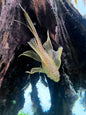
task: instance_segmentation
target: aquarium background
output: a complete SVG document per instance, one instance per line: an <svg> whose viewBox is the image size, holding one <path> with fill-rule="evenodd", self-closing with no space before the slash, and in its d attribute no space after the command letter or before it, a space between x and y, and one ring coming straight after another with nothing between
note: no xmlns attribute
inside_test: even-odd
<svg viewBox="0 0 86 115"><path fill-rule="evenodd" d="M40 63L38 62L23 56L19 58L18 57L22 52L27 50L31 48L25 44L20 46L19 48L18 45L14 52L18 51L15 53L13 61L10 65L9 70L7 73L7 79L5 75L4 81L1 88L0 89L0 115L86 115L86 65L86 61L85 63L86 57L86 18L86 6L83 1L84 0L78 0L76 5L74 1L75 0L71 0L71 2L74 8L76 8L76 12L74 14L68 6L69 10L65 13L60 12L62 17L63 15L64 17L65 18L60 17L60 13L57 18L57 20L59 16L59 20L57 22L61 21L62 25L62 27L60 23L60 27L58 24L58 27L62 29L68 38L68 42L64 35L62 35L60 40L56 39L58 40L56 42L60 41L58 42L62 45L65 44L62 56L62 64L60 70L60 81L56 83L50 79L44 74L40 73L36 73L32 75L29 74L25 71L29 71L32 67L36 66L40 66ZM46 26L50 26L50 24L47 24L47 21L43 19L43 22L42 22L38 25L38 22L33 24L39 27L37 27L40 36L41 38L41 32L46 38L46 30L48 30L44 28L46 22ZM73 55L72 63L71 60L70 56L70 52L74 53L70 50L66 49L70 47L65 45L68 43L70 44L69 40L71 39L71 43L74 48L75 48L77 53ZM26 36L30 36L26 33L26 31L30 34L31 34L26 27L26 26L23 25L24 31ZM55 50L58 50L57 49L59 45L55 43L54 39L52 42ZM58 11L58 7L56 10L56 6L50 11L55 11L54 15L58 15L56 14ZM48 20L49 22L53 22L55 20L51 21L49 20L53 14L49 15ZM68 15L69 11L71 12L69 18ZM40 18L41 19L44 15L45 17L45 12ZM40 29L40 25L43 25L43 28ZM42 43L46 40L42 38ZM68 72L69 68L72 68L70 72ZM32 16L34 14L32 10L29 10L33 13ZM73 50L74 51L73 47L69 48ZM63 7L60 8L64 11ZM23 22L26 19L22 19ZM18 28L21 28L20 24ZM33 38L32 34L30 38ZM64 38L63 41L61 41L63 37ZM64 23L63 18L66 22ZM75 63L75 66L72 64ZM36 17L36 15L32 18ZM9 54L11 51L7 53ZM79 60L75 60L75 58L77 59ZM64 28L67 27L67 29ZM52 28L51 31L53 31ZM51 35L52 37L52 32ZM70 36L67 35L69 34Z"/></svg>

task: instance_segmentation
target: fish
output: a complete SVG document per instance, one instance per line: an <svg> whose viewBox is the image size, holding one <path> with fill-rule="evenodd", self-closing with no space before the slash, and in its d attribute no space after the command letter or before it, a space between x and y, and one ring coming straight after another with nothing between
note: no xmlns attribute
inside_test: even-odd
<svg viewBox="0 0 86 115"><path fill-rule="evenodd" d="M77 0L75 0L76 5L77 4Z"/></svg>
<svg viewBox="0 0 86 115"><path fill-rule="evenodd" d="M83 0L83 1L86 7L86 0ZM77 0L75 0L76 5L77 4Z"/></svg>
<svg viewBox="0 0 86 115"><path fill-rule="evenodd" d="M39 62L41 62L42 67L41 65L41 67L36 67L31 69L31 71L28 71L28 73L33 74L38 72L43 73L45 73L47 76L49 78L55 82L58 82L60 80L60 76L59 69L61 65L61 57L63 49L63 48L61 45L56 52L55 50L54 52L53 47L50 39L49 32L48 30L47 33L47 38L46 42L42 45L41 41L34 25L30 17L23 7L20 5L21 8L24 13L26 19L28 24L28 27L34 36L35 37L31 39L28 43L33 50L29 50L24 52L19 56L23 56L21 55L29 57Z"/></svg>

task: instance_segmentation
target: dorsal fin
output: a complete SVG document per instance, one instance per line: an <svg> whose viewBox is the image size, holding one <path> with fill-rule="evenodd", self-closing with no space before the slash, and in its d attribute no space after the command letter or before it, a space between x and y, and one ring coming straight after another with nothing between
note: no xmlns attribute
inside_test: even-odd
<svg viewBox="0 0 86 115"><path fill-rule="evenodd" d="M47 40L43 45L43 46L47 53L48 53L48 51L53 49L53 48L49 35L49 31L47 31Z"/></svg>

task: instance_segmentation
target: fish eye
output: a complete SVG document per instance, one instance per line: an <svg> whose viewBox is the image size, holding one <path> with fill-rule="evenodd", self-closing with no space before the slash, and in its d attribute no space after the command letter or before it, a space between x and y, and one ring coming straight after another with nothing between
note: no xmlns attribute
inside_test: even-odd
<svg viewBox="0 0 86 115"><path fill-rule="evenodd" d="M56 70L55 75L58 76L59 74L58 70L57 72Z"/></svg>

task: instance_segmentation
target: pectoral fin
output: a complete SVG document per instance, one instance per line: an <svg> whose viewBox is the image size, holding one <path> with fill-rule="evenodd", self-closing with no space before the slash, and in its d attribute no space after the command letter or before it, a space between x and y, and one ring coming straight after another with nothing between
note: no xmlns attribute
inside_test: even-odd
<svg viewBox="0 0 86 115"><path fill-rule="evenodd" d="M39 72L43 73L43 69L39 67L37 68L32 68L30 72L27 73L33 74Z"/></svg>
<svg viewBox="0 0 86 115"><path fill-rule="evenodd" d="M41 60L38 54L37 55L34 51L30 50L28 51L26 51L19 56L26 56L31 58L37 61L41 62Z"/></svg>
<svg viewBox="0 0 86 115"><path fill-rule="evenodd" d="M58 68L60 68L61 62L61 57L63 49L61 46L57 51L54 51L53 49L53 57L54 61Z"/></svg>
<svg viewBox="0 0 86 115"><path fill-rule="evenodd" d="M57 51L58 58L60 61L62 53L63 49L64 48L60 47L59 48Z"/></svg>
<svg viewBox="0 0 86 115"><path fill-rule="evenodd" d="M44 48L47 52L47 54L49 50L53 49L53 48L49 35L49 31L47 31L47 40L43 45Z"/></svg>
<svg viewBox="0 0 86 115"><path fill-rule="evenodd" d="M38 54L39 54L39 51L37 43L34 37L33 39L31 39L28 43L34 51Z"/></svg>
<svg viewBox="0 0 86 115"><path fill-rule="evenodd" d="M61 47L56 51L53 50L53 49L49 51L48 52L50 56L51 56L59 70L61 63L61 56L63 48Z"/></svg>

